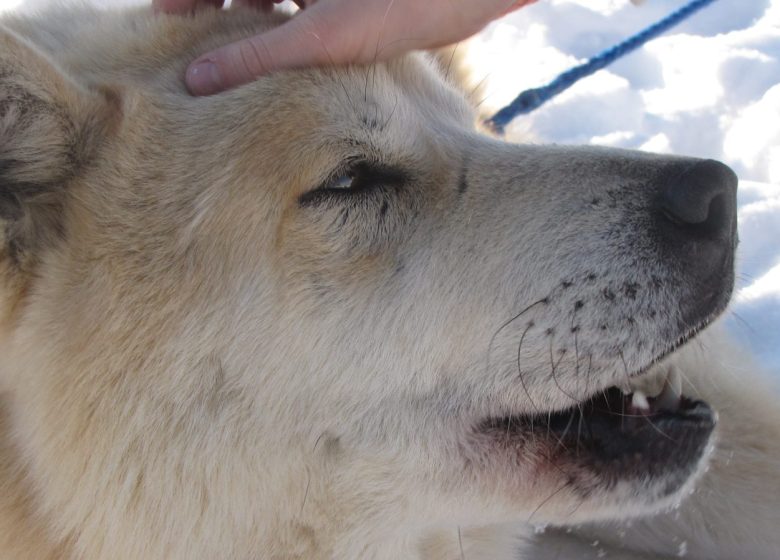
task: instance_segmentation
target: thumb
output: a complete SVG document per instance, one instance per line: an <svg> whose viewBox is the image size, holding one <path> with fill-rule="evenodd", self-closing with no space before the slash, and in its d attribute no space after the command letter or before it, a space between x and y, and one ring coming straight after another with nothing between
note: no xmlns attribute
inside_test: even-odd
<svg viewBox="0 0 780 560"><path fill-rule="evenodd" d="M319 25L318 4L300 13L286 23L262 34L233 43L210 52L200 57L189 66L186 75L186 82L191 94L199 96L214 94L249 82L259 77L278 70L307 66L321 65L339 61L334 59L327 46L329 39L322 34L328 31L326 26Z"/></svg>

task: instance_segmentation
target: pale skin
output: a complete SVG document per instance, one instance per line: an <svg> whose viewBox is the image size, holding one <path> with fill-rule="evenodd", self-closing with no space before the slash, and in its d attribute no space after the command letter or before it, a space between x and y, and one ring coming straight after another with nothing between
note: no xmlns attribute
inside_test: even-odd
<svg viewBox="0 0 780 560"><path fill-rule="evenodd" d="M412 50L435 48L458 42L475 34L492 21L536 0L294 0L301 9L288 23L274 29L203 54L190 65L186 74L187 85L192 95L211 95L249 82L274 71L310 66L369 63L388 59ZM198 9L223 7L224 0L152 0L155 11L182 15ZM282 0L234 0L233 5L248 6L269 10Z"/></svg>

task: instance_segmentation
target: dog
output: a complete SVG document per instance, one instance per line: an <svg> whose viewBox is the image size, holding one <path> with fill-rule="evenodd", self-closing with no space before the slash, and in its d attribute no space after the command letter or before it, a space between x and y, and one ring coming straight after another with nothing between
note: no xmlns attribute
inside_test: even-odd
<svg viewBox="0 0 780 560"><path fill-rule="evenodd" d="M149 7L117 12L66 6L2 19L0 62L0 216L3 222L0 322L0 557L7 559L379 559L663 558L777 558L780 407L756 367L709 327L727 306L733 286L736 239L736 175L720 162L612 149L509 144L477 130L474 108L429 55L419 53L373 65L281 72L224 94L193 99L181 81L187 63L201 52L281 23L288 16L243 10L205 10L189 17L153 16Z"/></svg>

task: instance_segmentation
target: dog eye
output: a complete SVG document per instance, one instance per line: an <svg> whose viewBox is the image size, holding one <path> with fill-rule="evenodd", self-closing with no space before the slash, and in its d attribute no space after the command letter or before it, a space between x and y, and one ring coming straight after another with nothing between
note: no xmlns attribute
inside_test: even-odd
<svg viewBox="0 0 780 560"><path fill-rule="evenodd" d="M397 188L408 182L408 176L404 171L398 168L367 161L362 161L350 164L346 169L342 169L335 173L318 187L300 196L299 202L304 205L310 205L328 199L336 199L342 197L350 197L368 194L372 192Z"/></svg>
<svg viewBox="0 0 780 560"><path fill-rule="evenodd" d="M355 178L354 174L350 173L349 174L345 174L338 177L334 179L327 188L337 190L348 189L353 188L355 182Z"/></svg>

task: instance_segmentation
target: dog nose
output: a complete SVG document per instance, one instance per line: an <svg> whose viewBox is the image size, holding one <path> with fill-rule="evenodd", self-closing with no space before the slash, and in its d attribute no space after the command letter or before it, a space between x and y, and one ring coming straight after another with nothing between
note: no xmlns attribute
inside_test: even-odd
<svg viewBox="0 0 780 560"><path fill-rule="evenodd" d="M712 160L702 160L689 167L667 185L661 196L661 212L668 222L677 226L681 233L694 237L727 240L732 238L735 233L736 219L736 193L738 180L736 174L725 164Z"/></svg>
<svg viewBox="0 0 780 560"><path fill-rule="evenodd" d="M737 239L737 227L736 196L738 180L734 172L725 164L712 160L688 160L687 164L674 163L667 170L666 176L660 180L656 218L660 227L656 231L671 262L676 264L681 283L687 285L690 291L680 307L681 319L686 326L697 325L716 310L725 306L733 288L733 265Z"/></svg>

